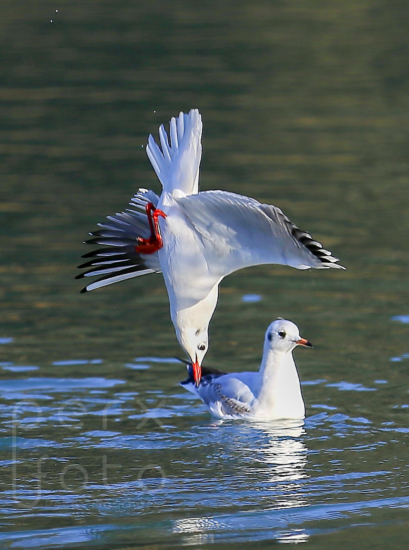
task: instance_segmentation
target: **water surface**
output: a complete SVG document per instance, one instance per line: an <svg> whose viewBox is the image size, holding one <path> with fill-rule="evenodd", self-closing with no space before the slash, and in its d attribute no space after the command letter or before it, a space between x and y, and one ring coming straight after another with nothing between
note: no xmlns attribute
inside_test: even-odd
<svg viewBox="0 0 409 550"><path fill-rule="evenodd" d="M408 294L408 91L409 36L406 4L368 1L348 2L215 2L99 0L94 2L4 2L0 24L1 65L0 106L1 239L0 402L1 547L8 548L158 548L187 546L217 548L250 543L256 548L270 547L274 542L306 543L315 548L407 548L409 481L407 452L409 395ZM278 266L257 267L234 274L222 282L219 304L211 325L211 345L205 364L225 370L257 369L265 329L277 315L294 320L315 349L295 351L308 413L304 425L212 421L205 407L177 385L186 372L173 358L181 355L169 317L167 295L160 275L129 282L83 296L73 276L86 246L81 244L104 216L124 209L138 186L160 189L144 151L147 136L179 111L199 107L204 123L201 189L222 189L245 194L276 205L338 256L347 272L301 272Z"/></svg>

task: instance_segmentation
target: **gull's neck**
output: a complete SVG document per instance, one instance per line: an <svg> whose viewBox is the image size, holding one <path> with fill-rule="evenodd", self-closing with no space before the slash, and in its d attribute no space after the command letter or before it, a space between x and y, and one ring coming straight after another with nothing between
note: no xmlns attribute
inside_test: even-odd
<svg viewBox="0 0 409 550"><path fill-rule="evenodd" d="M261 416L280 419L283 418L304 418L305 414L305 409L300 387L300 383L295 363L293 359L292 352L286 352L274 350L269 347L265 346L262 362L258 375L258 382L257 401L254 405L254 413Z"/></svg>

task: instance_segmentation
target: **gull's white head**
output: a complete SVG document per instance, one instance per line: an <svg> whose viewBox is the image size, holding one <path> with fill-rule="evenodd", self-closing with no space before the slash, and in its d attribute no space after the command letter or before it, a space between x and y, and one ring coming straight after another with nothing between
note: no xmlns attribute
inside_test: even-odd
<svg viewBox="0 0 409 550"><path fill-rule="evenodd" d="M264 346L265 352L271 350L286 353L290 352L298 345L309 347L313 345L307 340L301 337L297 326L293 322L279 318L275 322L271 323L266 332Z"/></svg>
<svg viewBox="0 0 409 550"><path fill-rule="evenodd" d="M201 365L208 348L208 326L202 328L186 327L177 329L177 336L180 344L188 355L192 363L194 378L197 385L200 381L201 373Z"/></svg>

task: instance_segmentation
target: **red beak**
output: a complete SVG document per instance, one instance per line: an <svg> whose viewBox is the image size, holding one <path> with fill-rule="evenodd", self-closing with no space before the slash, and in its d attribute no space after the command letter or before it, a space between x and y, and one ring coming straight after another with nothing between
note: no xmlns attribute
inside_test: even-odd
<svg viewBox="0 0 409 550"><path fill-rule="evenodd" d="M303 338L301 338L295 343L298 345L300 345L308 347L313 347L311 343L307 340Z"/></svg>
<svg viewBox="0 0 409 550"><path fill-rule="evenodd" d="M197 359L193 364L192 362L193 376L196 387L198 387L200 383L201 377L201 367L198 362Z"/></svg>

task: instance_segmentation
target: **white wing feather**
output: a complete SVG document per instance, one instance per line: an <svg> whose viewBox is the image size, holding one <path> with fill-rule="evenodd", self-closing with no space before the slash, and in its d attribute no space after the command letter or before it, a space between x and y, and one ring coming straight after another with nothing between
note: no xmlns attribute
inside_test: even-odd
<svg viewBox="0 0 409 550"><path fill-rule="evenodd" d="M191 196L181 198L177 200L185 215L202 239L209 270L215 277L223 277L239 269L250 266L264 264L281 264L300 269L315 268L343 268L335 263L339 260L334 257L307 233L298 229L278 208L260 203L253 199L232 193L220 191L208 191Z"/></svg>

